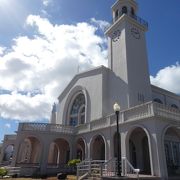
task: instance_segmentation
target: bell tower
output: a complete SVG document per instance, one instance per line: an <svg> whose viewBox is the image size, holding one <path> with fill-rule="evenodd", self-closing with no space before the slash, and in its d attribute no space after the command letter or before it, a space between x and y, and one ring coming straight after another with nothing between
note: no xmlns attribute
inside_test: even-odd
<svg viewBox="0 0 180 180"><path fill-rule="evenodd" d="M128 108L151 100L151 91L147 57L145 33L148 29L148 23L141 18L136 15L138 8L138 3L134 0L117 0L112 7L113 21L110 27L106 31L105 33L108 38L108 65L111 70L127 85L128 93L127 91L128 96L127 99L128 103Z"/></svg>

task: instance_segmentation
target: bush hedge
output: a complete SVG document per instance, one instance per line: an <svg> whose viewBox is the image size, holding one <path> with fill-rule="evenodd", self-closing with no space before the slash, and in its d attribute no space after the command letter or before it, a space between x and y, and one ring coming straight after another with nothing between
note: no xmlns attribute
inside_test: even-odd
<svg viewBox="0 0 180 180"><path fill-rule="evenodd" d="M81 162L81 160L79 159L73 159L68 161L68 166L73 167L75 167L77 164Z"/></svg>
<svg viewBox="0 0 180 180"><path fill-rule="evenodd" d="M0 177L2 177L6 176L8 171L7 170L6 168L2 167L0 167Z"/></svg>

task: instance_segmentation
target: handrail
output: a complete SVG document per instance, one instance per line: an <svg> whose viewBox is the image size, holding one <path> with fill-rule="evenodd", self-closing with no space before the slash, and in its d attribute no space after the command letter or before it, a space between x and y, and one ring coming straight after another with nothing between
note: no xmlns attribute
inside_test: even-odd
<svg viewBox="0 0 180 180"><path fill-rule="evenodd" d="M77 179L80 180L84 178L84 177L96 175L98 174L96 173L101 171L101 165L104 164L105 161L103 160L95 160L87 159L81 162L82 163L77 164Z"/></svg>
<svg viewBox="0 0 180 180"><path fill-rule="evenodd" d="M90 159L86 159L81 162L77 164L77 180L82 180L80 179L85 177L84 176L88 175L90 170L90 166L91 160ZM82 173L83 171L82 176L80 172L82 171Z"/></svg>
<svg viewBox="0 0 180 180"><path fill-rule="evenodd" d="M101 165L101 172L100 173L102 178L104 176L103 172L105 171L106 172L106 176L114 176L115 174L116 169L115 171L116 167L116 158L111 158L110 160L106 161L102 164ZM109 169L111 170L109 172L108 170L108 165L110 165ZM104 170L103 168L104 166Z"/></svg>
<svg viewBox="0 0 180 180"><path fill-rule="evenodd" d="M123 176L127 176L127 164L131 170L135 173L136 173L137 177L138 180L139 180L139 175L140 169L137 169L133 167L131 163L130 163L126 157L122 157L122 174Z"/></svg>

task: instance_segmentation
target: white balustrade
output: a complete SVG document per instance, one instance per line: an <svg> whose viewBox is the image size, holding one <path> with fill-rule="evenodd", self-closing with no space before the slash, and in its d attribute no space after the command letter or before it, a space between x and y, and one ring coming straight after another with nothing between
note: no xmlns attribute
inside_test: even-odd
<svg viewBox="0 0 180 180"><path fill-rule="evenodd" d="M147 118L151 116L153 116L152 108L150 107L154 104L151 102L147 102L149 103L142 104L138 106L134 107L124 111L124 121L135 120L140 119Z"/></svg>
<svg viewBox="0 0 180 180"><path fill-rule="evenodd" d="M110 118L100 118L102 119L95 120L90 123L90 128L91 130L95 130L108 127L108 126L110 123Z"/></svg>
<svg viewBox="0 0 180 180"><path fill-rule="evenodd" d="M82 124L76 127L76 132L79 133L84 133L90 131L90 123L85 123L87 124Z"/></svg>
<svg viewBox="0 0 180 180"><path fill-rule="evenodd" d="M67 126L58 124L54 124L36 123L20 123L19 127L19 131L31 131L50 132L68 134L78 134L109 127L111 126L115 126L116 124L116 118L115 114L112 114L112 115L92 121L88 123L80 125L76 127ZM119 122L120 124L124 122L131 121L148 118L153 116L156 117L156 116L174 120L179 121L180 121L180 110L173 108L171 108L161 104L153 102L148 102L129 109L127 110L121 111L119 115Z"/></svg>
<svg viewBox="0 0 180 180"><path fill-rule="evenodd" d="M74 132L74 127L61 125L57 124L48 124L50 132L58 132L59 133L60 132L66 134L73 134Z"/></svg>
<svg viewBox="0 0 180 180"><path fill-rule="evenodd" d="M159 103L155 103L153 104L154 106L154 112L156 116L159 116L164 118L171 119L175 120L180 121L180 110L178 109L173 108L171 107L165 106Z"/></svg>
<svg viewBox="0 0 180 180"><path fill-rule="evenodd" d="M66 126L57 124L53 124L39 123L21 123L20 126L19 130L22 131L33 131L48 132L54 132L66 134L73 134L74 132L74 127Z"/></svg>

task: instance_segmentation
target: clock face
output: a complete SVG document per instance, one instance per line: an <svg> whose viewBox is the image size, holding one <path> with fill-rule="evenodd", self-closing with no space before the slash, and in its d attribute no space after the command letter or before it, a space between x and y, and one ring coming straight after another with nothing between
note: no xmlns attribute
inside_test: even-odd
<svg viewBox="0 0 180 180"><path fill-rule="evenodd" d="M121 33L122 32L118 29L114 31L112 35L112 41L115 42L119 40Z"/></svg>
<svg viewBox="0 0 180 180"><path fill-rule="evenodd" d="M134 38L139 39L140 39L140 32L137 28L133 27L132 29L131 27L131 33Z"/></svg>

